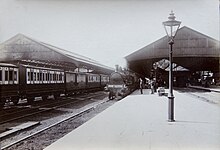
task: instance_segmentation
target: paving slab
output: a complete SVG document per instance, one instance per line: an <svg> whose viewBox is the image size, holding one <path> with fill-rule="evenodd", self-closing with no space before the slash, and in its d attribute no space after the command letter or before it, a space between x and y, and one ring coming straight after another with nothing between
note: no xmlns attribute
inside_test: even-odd
<svg viewBox="0 0 220 150"><path fill-rule="evenodd" d="M174 92L175 100L175 122L168 122L168 102L167 97L163 96L159 97L156 93L149 95L146 89L142 95L137 90L131 95L116 103L84 124L46 148L46 150L68 150L72 149L81 150L134 150L177 150L192 150L196 149L201 150L220 150L220 109L219 105L212 104L199 100L184 93Z"/></svg>

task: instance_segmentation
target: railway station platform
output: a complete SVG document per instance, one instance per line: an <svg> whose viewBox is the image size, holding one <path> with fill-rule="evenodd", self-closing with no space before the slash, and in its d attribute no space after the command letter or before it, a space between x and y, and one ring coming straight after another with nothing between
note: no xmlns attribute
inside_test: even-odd
<svg viewBox="0 0 220 150"><path fill-rule="evenodd" d="M158 96L157 93L151 95L149 90L145 89L143 94L141 95L139 90L134 92L130 95L116 103L73 131L49 146L44 149L49 150L106 150L104 149L113 150L189 150L220 150L220 106L202 101L185 93L174 91L175 101L175 122L168 122L168 101L166 96Z"/></svg>
<svg viewBox="0 0 220 150"><path fill-rule="evenodd" d="M212 92L216 92L220 93L220 86L213 86L206 88L207 87L195 86L189 86L189 88L194 88L195 89L207 91Z"/></svg>

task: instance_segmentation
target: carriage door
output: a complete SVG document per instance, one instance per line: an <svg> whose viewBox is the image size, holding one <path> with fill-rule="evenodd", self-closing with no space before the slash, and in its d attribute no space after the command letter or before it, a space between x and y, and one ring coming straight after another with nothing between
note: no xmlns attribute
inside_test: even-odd
<svg viewBox="0 0 220 150"><path fill-rule="evenodd" d="M4 73L3 71L4 77L3 83L5 84L8 84L9 82L8 83L9 75L9 68L8 67L4 67Z"/></svg>
<svg viewBox="0 0 220 150"><path fill-rule="evenodd" d="M3 83L3 77L2 79L3 75L2 67L0 67L0 85L4 84Z"/></svg>
<svg viewBox="0 0 220 150"><path fill-rule="evenodd" d="M13 80L14 84L18 84L19 83L18 80L19 82L18 77L19 79L18 72L18 68L14 68L13 75Z"/></svg>

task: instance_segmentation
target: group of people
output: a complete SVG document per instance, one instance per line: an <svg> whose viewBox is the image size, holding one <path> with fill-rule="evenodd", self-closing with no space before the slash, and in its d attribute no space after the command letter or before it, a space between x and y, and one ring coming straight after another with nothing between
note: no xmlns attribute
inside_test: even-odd
<svg viewBox="0 0 220 150"><path fill-rule="evenodd" d="M155 81L151 80L150 83L151 94L155 94L153 93L156 92L156 87L157 89ZM141 94L143 94L143 90L145 87L145 81L144 83L143 79L140 78L139 81L139 87Z"/></svg>

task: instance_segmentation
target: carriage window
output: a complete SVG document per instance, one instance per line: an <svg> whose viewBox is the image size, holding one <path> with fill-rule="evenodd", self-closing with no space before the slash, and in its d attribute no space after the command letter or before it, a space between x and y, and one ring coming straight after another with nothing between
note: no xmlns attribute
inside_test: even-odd
<svg viewBox="0 0 220 150"><path fill-rule="evenodd" d="M50 81L53 81L52 74L50 74Z"/></svg>
<svg viewBox="0 0 220 150"><path fill-rule="evenodd" d="M31 72L30 80L33 81L33 72Z"/></svg>
<svg viewBox="0 0 220 150"><path fill-rule="evenodd" d="M47 72L45 70L43 73L43 79L44 83L47 83Z"/></svg>
<svg viewBox="0 0 220 150"><path fill-rule="evenodd" d="M53 77L53 81L56 81L56 74L54 72Z"/></svg>
<svg viewBox="0 0 220 150"><path fill-rule="evenodd" d="M0 81L2 81L2 70L0 70Z"/></svg>
<svg viewBox="0 0 220 150"><path fill-rule="evenodd" d="M48 72L47 75L46 80L49 81L50 81L50 77L49 79L50 74Z"/></svg>
<svg viewBox="0 0 220 150"><path fill-rule="evenodd" d="M62 82L64 82L64 74L62 72Z"/></svg>
<svg viewBox="0 0 220 150"><path fill-rule="evenodd" d="M43 79L41 80L45 81L45 73L42 73L42 75Z"/></svg>
<svg viewBox="0 0 220 150"><path fill-rule="evenodd" d="M30 72L28 72L28 81L30 81Z"/></svg>
<svg viewBox="0 0 220 150"><path fill-rule="evenodd" d="M45 80L48 81L48 73L47 72L43 74L45 74Z"/></svg>
<svg viewBox="0 0 220 150"><path fill-rule="evenodd" d="M39 80L42 81L42 72L40 72L39 75Z"/></svg>
<svg viewBox="0 0 220 150"><path fill-rule="evenodd" d="M9 72L9 81L12 81L13 79L13 71L11 69Z"/></svg>
<svg viewBox="0 0 220 150"><path fill-rule="evenodd" d="M17 71L14 71L14 81L17 81Z"/></svg>
<svg viewBox="0 0 220 150"><path fill-rule="evenodd" d="M8 81L8 71L5 71L5 81Z"/></svg>
<svg viewBox="0 0 220 150"><path fill-rule="evenodd" d="M77 83L81 82L85 82L86 78L86 75L80 74L77 76Z"/></svg>
<svg viewBox="0 0 220 150"><path fill-rule="evenodd" d="M50 80L53 81L54 80L53 77L54 77L52 73L50 75Z"/></svg>
<svg viewBox="0 0 220 150"><path fill-rule="evenodd" d="M36 81L36 76L37 78L36 73L36 72L34 72L33 80Z"/></svg>
<svg viewBox="0 0 220 150"><path fill-rule="evenodd" d="M40 73L38 71L37 75L37 79L39 82L40 77Z"/></svg>
<svg viewBox="0 0 220 150"><path fill-rule="evenodd" d="M43 81L47 81L47 74L48 73L44 72L42 74L42 79Z"/></svg>
<svg viewBox="0 0 220 150"><path fill-rule="evenodd" d="M62 74L59 74L59 81L62 81Z"/></svg>
<svg viewBox="0 0 220 150"><path fill-rule="evenodd" d="M56 81L59 81L58 78L59 80L58 75L58 74L56 74Z"/></svg>

